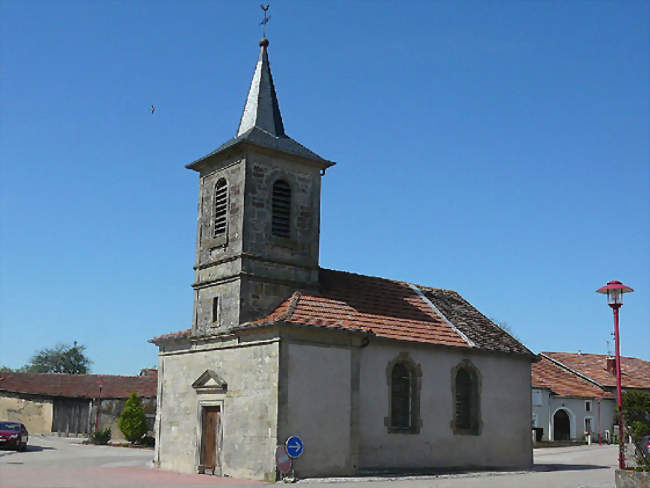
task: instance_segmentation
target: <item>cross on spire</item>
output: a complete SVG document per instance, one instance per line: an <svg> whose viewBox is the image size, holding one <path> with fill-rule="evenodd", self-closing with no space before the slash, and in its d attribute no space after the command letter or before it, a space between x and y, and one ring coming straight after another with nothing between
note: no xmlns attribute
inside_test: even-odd
<svg viewBox="0 0 650 488"><path fill-rule="evenodd" d="M270 4L266 4L266 7L264 4L260 4L260 8L264 11L264 17L262 21L260 23L263 27L263 37L266 38L266 27L270 19L270 16L268 15L268 11L270 7Z"/></svg>

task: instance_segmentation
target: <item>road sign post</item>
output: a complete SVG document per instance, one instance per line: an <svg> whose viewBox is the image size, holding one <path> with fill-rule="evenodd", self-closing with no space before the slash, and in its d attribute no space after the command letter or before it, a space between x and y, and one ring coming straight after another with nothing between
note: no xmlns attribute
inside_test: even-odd
<svg viewBox="0 0 650 488"><path fill-rule="evenodd" d="M286 448L282 445L278 445L276 449L275 457L277 466L279 471L284 475L290 472L292 468L292 459L288 456Z"/></svg>
<svg viewBox="0 0 650 488"><path fill-rule="evenodd" d="M285 444L287 453L290 458L295 459L301 456L303 452L304 446L303 442L300 437L293 435L288 438Z"/></svg>

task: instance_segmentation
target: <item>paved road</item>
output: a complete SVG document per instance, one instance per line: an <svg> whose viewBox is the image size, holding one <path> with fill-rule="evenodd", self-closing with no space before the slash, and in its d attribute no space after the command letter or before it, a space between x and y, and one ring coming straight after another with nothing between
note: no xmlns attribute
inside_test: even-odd
<svg viewBox="0 0 650 488"><path fill-rule="evenodd" d="M0 451L0 488L172 488L214 485L216 480L213 476L180 474L151 468L153 451L149 449L141 449L105 446L82 445L75 440L53 437L31 436L26 452ZM245 480L225 479L219 479L219 484L253 486L262 484Z"/></svg>
<svg viewBox="0 0 650 488"><path fill-rule="evenodd" d="M120 488L169 488L192 487L218 484L249 487L260 486L257 482L200 475L189 475L168 472L151 468L152 450L123 448L104 446L84 446L68 439L35 436L30 439L30 445L27 452L0 451L0 488L80 488L85 487ZM551 448L535 450L535 466L531 471L479 473L394 478L306 480L297 483L303 488L336 488L463 488L467 487L496 488L613 488L613 471L616 464L617 451L615 446L580 446L563 448Z"/></svg>
<svg viewBox="0 0 650 488"><path fill-rule="evenodd" d="M487 488L614 488L614 470L617 464L617 446L594 446L534 449L535 466L530 471L496 472L487 472L385 479L377 478L361 481L370 486L360 487L357 480L338 480L334 488L472 488L476 487ZM313 485L310 488L327 488L322 485L317 487L317 480L304 480L297 484Z"/></svg>

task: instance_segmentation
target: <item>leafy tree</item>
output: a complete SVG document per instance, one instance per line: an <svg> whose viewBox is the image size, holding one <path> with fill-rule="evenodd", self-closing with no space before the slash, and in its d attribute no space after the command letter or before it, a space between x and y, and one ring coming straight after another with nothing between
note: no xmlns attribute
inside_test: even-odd
<svg viewBox="0 0 650 488"><path fill-rule="evenodd" d="M650 460L644 454L641 443L643 437L650 434L650 393L642 391L627 391L622 398L622 411L627 429L631 435L636 448L637 465L642 469L650 472Z"/></svg>
<svg viewBox="0 0 650 488"><path fill-rule="evenodd" d="M118 426L126 439L132 443L141 439L147 431L146 420L145 413L140 399L134 391L129 397L126 402L124 410L122 412L118 421Z"/></svg>
<svg viewBox="0 0 650 488"><path fill-rule="evenodd" d="M52 348L46 348L41 350L32 356L30 363L20 369L28 372L47 373L88 374L91 361L84 355L85 346L79 345L75 341L72 346L65 344L59 344Z"/></svg>
<svg viewBox="0 0 650 488"><path fill-rule="evenodd" d="M12 368L5 366L1 366L0 369L0 373L4 372L11 373L23 373L30 372L30 366L28 365L23 365L22 367L16 368Z"/></svg>

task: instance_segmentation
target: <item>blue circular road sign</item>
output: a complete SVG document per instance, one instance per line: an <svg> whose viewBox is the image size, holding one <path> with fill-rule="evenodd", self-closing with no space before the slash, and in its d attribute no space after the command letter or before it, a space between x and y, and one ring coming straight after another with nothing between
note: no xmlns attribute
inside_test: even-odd
<svg viewBox="0 0 650 488"><path fill-rule="evenodd" d="M303 441L297 436L290 436L287 440L285 444L288 456L292 458L296 458L300 457L303 452L303 446L304 448Z"/></svg>

